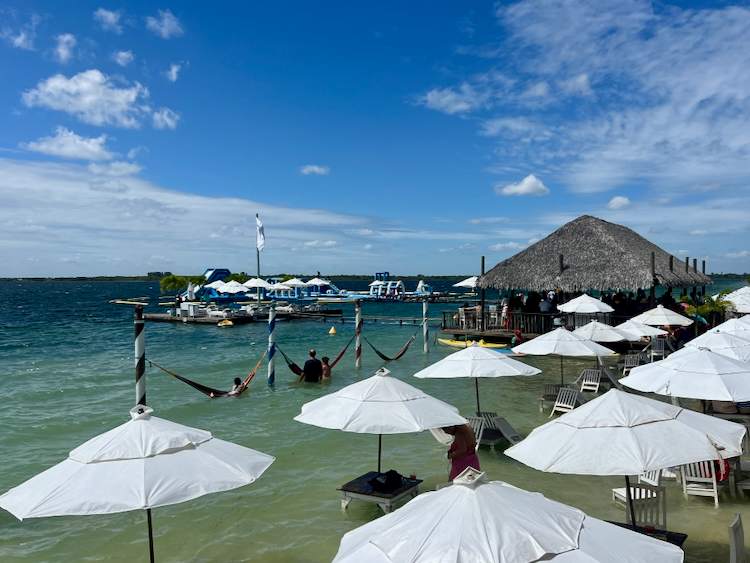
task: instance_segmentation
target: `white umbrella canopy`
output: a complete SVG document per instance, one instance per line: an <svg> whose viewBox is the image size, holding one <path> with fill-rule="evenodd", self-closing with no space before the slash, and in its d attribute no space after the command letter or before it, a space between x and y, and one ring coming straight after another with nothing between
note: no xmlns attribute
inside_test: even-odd
<svg viewBox="0 0 750 563"><path fill-rule="evenodd" d="M293 287L285 283L275 283L271 285L269 289L275 291L284 291L293 289Z"/></svg>
<svg viewBox="0 0 750 563"><path fill-rule="evenodd" d="M712 333L717 332L722 332L750 339L750 322L747 321L742 318L732 318L707 331Z"/></svg>
<svg viewBox="0 0 750 563"><path fill-rule="evenodd" d="M742 441L746 430L742 425L674 406L663 402L613 389L556 419L534 429L528 437L505 451L508 456L540 471L568 474L591 475L632 475L694 462L739 456L742 452Z"/></svg>
<svg viewBox="0 0 750 563"><path fill-rule="evenodd" d="M680 353L685 349L694 348L707 348L716 353L746 362L750 362L750 331L734 333L729 333L718 330L707 332L686 343L684 349L677 352Z"/></svg>
<svg viewBox="0 0 750 563"><path fill-rule="evenodd" d="M561 385L563 382L563 357L581 357L594 356L598 357L616 355L613 351L606 347L584 338L562 327L536 337L513 348L512 351L517 354L538 355L560 355L560 369Z"/></svg>
<svg viewBox="0 0 750 563"><path fill-rule="evenodd" d="M702 347L686 347L662 360L633 368L627 377L620 380L623 385L640 391L675 397L733 402L750 401L750 363L732 358Z"/></svg>
<svg viewBox="0 0 750 563"><path fill-rule="evenodd" d="M614 327L598 321L593 320L585 325L574 330L573 333L586 339L596 342L619 342L628 340L630 335Z"/></svg>
<svg viewBox="0 0 750 563"><path fill-rule="evenodd" d="M647 563L680 563L684 553L677 547L590 517L579 510L548 499L538 493L528 492L503 482L486 480L484 474L469 468L454 480L452 486L421 494L398 510L349 532L343 537L334 563L450 562L495 563L528 563L542 560L566 563L627 563L635 561Z"/></svg>
<svg viewBox="0 0 750 563"><path fill-rule="evenodd" d="M263 289L268 290L271 288L271 284L264 280L258 277L249 279L242 284L245 289Z"/></svg>
<svg viewBox="0 0 750 563"><path fill-rule="evenodd" d="M530 376L540 374L541 370L497 352L478 346L476 344L451 354L413 375L418 378L473 378L475 382L477 407L477 413L480 413L478 379L482 377L490 378L514 376Z"/></svg>
<svg viewBox="0 0 750 563"><path fill-rule="evenodd" d="M316 277L312 279L311 279L306 282L306 286L315 286L330 285L331 283L330 281Z"/></svg>
<svg viewBox="0 0 750 563"><path fill-rule="evenodd" d="M217 280L215 281L205 285L204 287L215 289L219 289L226 284L225 283L225 282L221 280Z"/></svg>
<svg viewBox="0 0 750 563"><path fill-rule="evenodd" d="M384 285L384 282L380 280L374 280L374 281L369 283L368 286L371 287L382 285Z"/></svg>
<svg viewBox="0 0 750 563"><path fill-rule="evenodd" d="M453 287L462 288L468 288L472 289L476 288L478 281L478 276L472 276L452 285Z"/></svg>
<svg viewBox="0 0 750 563"><path fill-rule="evenodd" d="M615 326L616 329L628 335L629 339L632 341L637 341L645 337L655 337L667 335L669 333L662 329L634 321L632 319Z"/></svg>
<svg viewBox="0 0 750 563"><path fill-rule="evenodd" d="M218 291L222 293L228 293L233 294L246 292L248 290L247 286L234 280L231 280L218 288Z"/></svg>
<svg viewBox="0 0 750 563"><path fill-rule="evenodd" d="M292 278L292 279L281 282L285 285L292 287L305 287L306 283L300 279L298 278Z"/></svg>
<svg viewBox="0 0 750 563"><path fill-rule="evenodd" d="M389 371L382 368L371 377L343 388L333 393L307 403L302 406L301 413L294 418L295 421L330 429L337 429L349 432L373 434L393 434L417 432L434 428L465 424L466 420L458 414L458 410L451 405L428 395L419 389L389 375Z"/></svg>
<svg viewBox="0 0 750 563"><path fill-rule="evenodd" d="M634 317L630 320L653 326L690 326L694 321L667 308L662 305L657 305L656 307Z"/></svg>
<svg viewBox="0 0 750 563"><path fill-rule="evenodd" d="M563 304L557 306L558 310L567 313L594 314L597 313L610 313L614 311L612 307L598 299L592 297L587 294L582 294L582 295L571 300Z"/></svg>
<svg viewBox="0 0 750 563"><path fill-rule="evenodd" d="M88 441L71 451L67 459L8 491L0 497L0 506L20 519L51 516L105 514L177 504L211 493L226 491L252 483L273 463L275 457L241 446L214 438L211 433L152 416L153 409L140 405L130 410L131 420Z"/></svg>

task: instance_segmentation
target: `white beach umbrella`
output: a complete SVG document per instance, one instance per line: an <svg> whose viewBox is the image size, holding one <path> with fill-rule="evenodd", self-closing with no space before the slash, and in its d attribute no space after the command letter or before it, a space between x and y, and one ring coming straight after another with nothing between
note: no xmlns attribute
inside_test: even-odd
<svg viewBox="0 0 750 563"><path fill-rule="evenodd" d="M613 389L552 421L534 429L528 437L505 451L506 455L536 469L547 472L586 475L626 475L626 490L631 510L631 521L635 523L630 496L629 476L694 462L741 456L745 426L674 406L663 402Z"/></svg>
<svg viewBox="0 0 750 563"><path fill-rule="evenodd" d="M476 288L478 280L478 276L472 276L452 285L453 287L462 288L468 288L472 289Z"/></svg>
<svg viewBox="0 0 750 563"><path fill-rule="evenodd" d="M596 342L618 342L628 340L630 335L616 328L595 320L593 320L585 325L574 330L573 333L586 339Z"/></svg>
<svg viewBox="0 0 750 563"><path fill-rule="evenodd" d="M383 434L410 433L449 426L466 424L466 420L458 414L458 410L453 406L428 395L419 389L389 375L389 371L382 367L374 376L345 387L333 393L304 404L299 415L294 420L319 427L357 433L378 434L379 438L378 457L378 471L380 471L380 457Z"/></svg>
<svg viewBox="0 0 750 563"><path fill-rule="evenodd" d="M261 289L268 290L271 288L271 284L264 280L256 277L257 278L251 278L246 281L242 284L245 289Z"/></svg>
<svg viewBox="0 0 750 563"><path fill-rule="evenodd" d="M536 337L513 348L512 351L517 354L538 355L560 355L560 369L561 385L563 382L563 357L588 357L593 356L598 357L616 355L613 351L597 343L582 337L562 327Z"/></svg>
<svg viewBox="0 0 750 563"><path fill-rule="evenodd" d="M245 285L234 280L230 280L232 281L226 283L218 289L219 292L224 293L234 294L246 292L249 288Z"/></svg>
<svg viewBox="0 0 750 563"><path fill-rule="evenodd" d="M740 313L750 313L750 286L745 286L723 296L716 296L720 299L731 304L734 310Z"/></svg>
<svg viewBox="0 0 750 563"><path fill-rule="evenodd" d="M377 286L384 285L384 282L380 280L375 280L367 285L369 286L367 287L372 287Z"/></svg>
<svg viewBox="0 0 750 563"><path fill-rule="evenodd" d="M418 378L473 378L475 383L477 409L477 413L480 413L478 378L491 378L513 376L530 376L540 374L541 370L497 352L479 346L474 343L469 347L453 353L414 374Z"/></svg>
<svg viewBox="0 0 750 563"><path fill-rule="evenodd" d="M667 308L662 305L658 305L654 308L646 311L632 318L633 321L653 326L690 326L694 321Z"/></svg>
<svg viewBox="0 0 750 563"><path fill-rule="evenodd" d="M667 335L669 333L662 329L634 321L632 319L615 326L616 329L628 335L630 341L637 341L645 337L655 337Z"/></svg>
<svg viewBox="0 0 750 563"><path fill-rule="evenodd" d="M750 322L749 322L743 318L733 318L728 320L709 330L710 333L721 332L738 336L750 339Z"/></svg>
<svg viewBox="0 0 750 563"><path fill-rule="evenodd" d="M539 493L528 492L501 481L491 481L472 468L467 468L449 487L421 494L396 511L348 532L342 539L333 563L434 563L528 563L540 561L553 561L563 563L678 563L683 561L683 552L675 546L588 516L580 510L548 499Z"/></svg>
<svg viewBox="0 0 750 563"><path fill-rule="evenodd" d="M234 489L254 482L274 461L273 457L242 446L214 438L211 433L152 416L153 409L139 405L130 411L131 420L88 441L71 451L67 459L1 495L0 506L22 520L26 518L72 515L108 514L140 509L147 509L151 558L153 562L153 546L150 509L180 503L208 494Z"/></svg>
<svg viewBox="0 0 750 563"><path fill-rule="evenodd" d="M592 297L587 294L582 294L582 295L558 306L558 310L567 313L593 314L598 313L610 313L614 311L612 307L598 299Z"/></svg>
<svg viewBox="0 0 750 563"><path fill-rule="evenodd" d="M225 285L225 282L221 280L217 280L215 281L205 285L204 287L215 289L219 289Z"/></svg>
<svg viewBox="0 0 750 563"><path fill-rule="evenodd" d="M293 288L296 287L303 287L307 286L305 282L298 278L292 278L292 279L282 282L283 284Z"/></svg>
<svg viewBox="0 0 750 563"><path fill-rule="evenodd" d="M685 349L696 348L707 348L714 352L738 360L750 362L750 331L739 332L735 333L728 333L718 330L707 332L686 343L684 348L676 353L682 353Z"/></svg>
<svg viewBox="0 0 750 563"><path fill-rule="evenodd" d="M315 277L315 278L308 280L306 283L307 286L316 286L331 285L331 282L327 280L319 278L320 277Z"/></svg>
<svg viewBox="0 0 750 563"><path fill-rule="evenodd" d="M271 285L269 289L275 291L284 291L291 290L294 288L293 287L285 283L275 283Z"/></svg>
<svg viewBox="0 0 750 563"><path fill-rule="evenodd" d="M750 401L750 363L732 358L702 347L686 347L662 360L632 368L628 376L619 380L623 385L641 391L674 397L735 402Z"/></svg>

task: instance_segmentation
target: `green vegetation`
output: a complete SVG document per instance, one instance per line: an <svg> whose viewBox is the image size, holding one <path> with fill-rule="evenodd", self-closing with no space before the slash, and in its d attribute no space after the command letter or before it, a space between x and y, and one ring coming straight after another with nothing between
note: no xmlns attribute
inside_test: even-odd
<svg viewBox="0 0 750 563"><path fill-rule="evenodd" d="M201 284L204 280L203 276L181 276L170 274L160 279L160 289L162 293L169 293L179 291L185 289L191 281L193 284Z"/></svg>

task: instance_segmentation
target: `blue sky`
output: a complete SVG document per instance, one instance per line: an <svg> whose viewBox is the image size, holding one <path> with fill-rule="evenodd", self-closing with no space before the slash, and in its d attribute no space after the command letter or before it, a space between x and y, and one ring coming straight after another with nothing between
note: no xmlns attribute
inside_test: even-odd
<svg viewBox="0 0 750 563"><path fill-rule="evenodd" d="M254 264L254 214L259 211L266 227L265 271L473 273L483 253L490 264L513 254L583 212L626 224L679 256L706 258L712 271L750 271L750 8L726 3L656 4L634 1L411 2L361 3L176 3L172 5L26 2L0 2L0 199L0 275L133 274L155 269L194 273L209 265L251 270Z"/></svg>

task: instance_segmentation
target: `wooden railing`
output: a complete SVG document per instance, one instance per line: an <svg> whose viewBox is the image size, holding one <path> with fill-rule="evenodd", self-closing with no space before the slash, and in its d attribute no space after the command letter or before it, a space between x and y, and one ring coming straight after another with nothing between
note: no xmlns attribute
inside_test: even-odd
<svg viewBox="0 0 750 563"><path fill-rule="evenodd" d="M542 334L561 326L566 326L571 329L582 326L592 320L596 320L611 325L618 324L626 320L626 317L622 317L611 314L580 314L572 315L544 313L509 312L507 318L503 318L500 313L485 311L482 321L481 315L469 309L462 313L458 311L444 311L441 327L443 330L472 331L480 332L489 331L497 331L512 332L519 328L523 334Z"/></svg>

